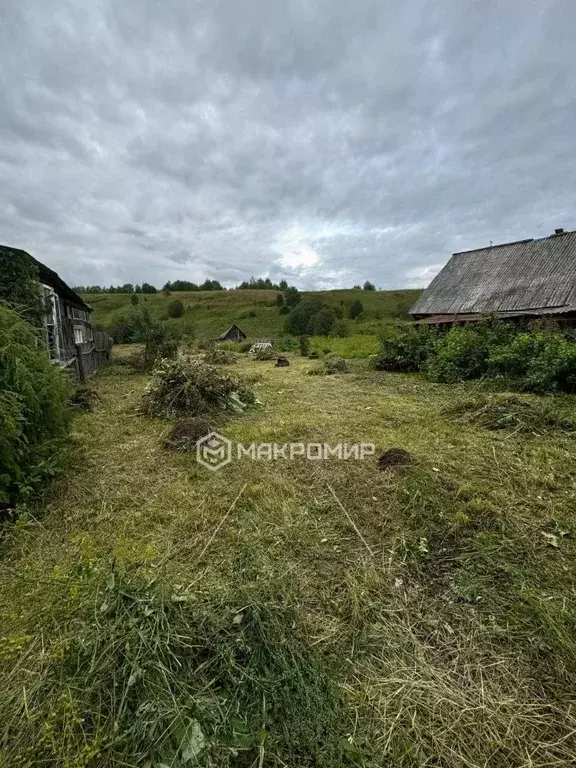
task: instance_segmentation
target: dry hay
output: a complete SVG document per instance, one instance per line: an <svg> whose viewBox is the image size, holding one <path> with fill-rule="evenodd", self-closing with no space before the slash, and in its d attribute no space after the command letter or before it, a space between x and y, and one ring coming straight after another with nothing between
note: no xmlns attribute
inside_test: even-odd
<svg viewBox="0 0 576 768"><path fill-rule="evenodd" d="M509 430L522 433L541 434L553 429L557 430L574 431L574 421L554 408L554 402L545 402L538 398L505 393L497 394L478 395L449 406L443 410L443 414L458 423L483 427L489 430Z"/></svg>
<svg viewBox="0 0 576 768"><path fill-rule="evenodd" d="M334 353L329 353L323 357L321 361L315 366L309 370L309 375L330 375L340 373L346 373L349 369L347 361Z"/></svg>
<svg viewBox="0 0 576 768"><path fill-rule="evenodd" d="M413 458L404 448L391 448L379 456L378 461L379 468L382 472L396 466L406 466L413 463Z"/></svg>
<svg viewBox="0 0 576 768"><path fill-rule="evenodd" d="M201 418L197 417L193 417L180 420L177 424L174 425L164 440L164 445L168 450L191 451L195 449L199 440L209 434L213 430L208 422Z"/></svg>
<svg viewBox="0 0 576 768"><path fill-rule="evenodd" d="M207 363L212 365L216 364L221 365L235 364L239 361L237 356L233 351L217 348L206 352L203 359Z"/></svg>

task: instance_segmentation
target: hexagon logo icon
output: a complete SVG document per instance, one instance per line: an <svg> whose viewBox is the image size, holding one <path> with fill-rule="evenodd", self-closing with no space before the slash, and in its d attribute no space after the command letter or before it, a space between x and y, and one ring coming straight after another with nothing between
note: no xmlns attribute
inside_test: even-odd
<svg viewBox="0 0 576 768"><path fill-rule="evenodd" d="M231 462L232 454L232 442L222 435L216 432L211 432L197 441L196 456L198 463L212 471L217 470Z"/></svg>

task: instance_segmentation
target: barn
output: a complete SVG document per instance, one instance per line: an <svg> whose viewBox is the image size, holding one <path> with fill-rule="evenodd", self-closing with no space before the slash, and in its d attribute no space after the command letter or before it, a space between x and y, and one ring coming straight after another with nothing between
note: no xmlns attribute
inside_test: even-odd
<svg viewBox="0 0 576 768"><path fill-rule="evenodd" d="M38 277L47 301L48 310L44 318L43 330L45 344L54 363L69 370L81 381L97 369L102 362L109 357L112 341L108 334L93 328L91 318L91 307L61 279L57 273L37 260L25 251L7 246L0 246L0 255L9 258L24 258L30 260L37 269Z"/></svg>
<svg viewBox="0 0 576 768"><path fill-rule="evenodd" d="M562 326L576 326L576 231L557 230L549 237L516 241L453 254L450 260L424 291L409 311L416 322L441 327L477 321L483 315L492 314L521 323L540 317L551 317Z"/></svg>
<svg viewBox="0 0 576 768"><path fill-rule="evenodd" d="M216 341L233 341L235 342L247 340L247 336L237 325L233 324L223 333L213 339Z"/></svg>

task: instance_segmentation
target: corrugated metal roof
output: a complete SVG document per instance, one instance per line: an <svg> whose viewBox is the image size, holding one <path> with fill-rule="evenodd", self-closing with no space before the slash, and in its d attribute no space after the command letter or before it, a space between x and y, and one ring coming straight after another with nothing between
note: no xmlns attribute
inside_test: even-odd
<svg viewBox="0 0 576 768"><path fill-rule="evenodd" d="M414 315L506 312L549 307L565 307L576 303L576 230L536 240L526 240L465 252L455 253L448 263L434 279L412 307L410 313Z"/></svg>

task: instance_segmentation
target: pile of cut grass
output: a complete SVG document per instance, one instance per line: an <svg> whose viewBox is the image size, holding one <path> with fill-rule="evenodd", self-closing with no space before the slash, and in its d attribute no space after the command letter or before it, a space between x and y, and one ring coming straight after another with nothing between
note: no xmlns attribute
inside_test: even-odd
<svg viewBox="0 0 576 768"><path fill-rule="evenodd" d="M0 704L0 763L11 766L142 766L254 766L268 754L294 765L332 766L340 764L342 713L340 698L319 657L293 629L297 609L262 590L257 594L240 590L209 596L120 569L116 564L94 562L77 566L53 581L51 598L26 634L2 649L2 700Z"/></svg>
<svg viewBox="0 0 576 768"><path fill-rule="evenodd" d="M575 425L573 419L561 411L553 401L544 399L507 393L483 393L465 399L446 408L444 413L459 423L483 427L490 430L509 430L522 433L543 434L550 430L574 431Z"/></svg>

